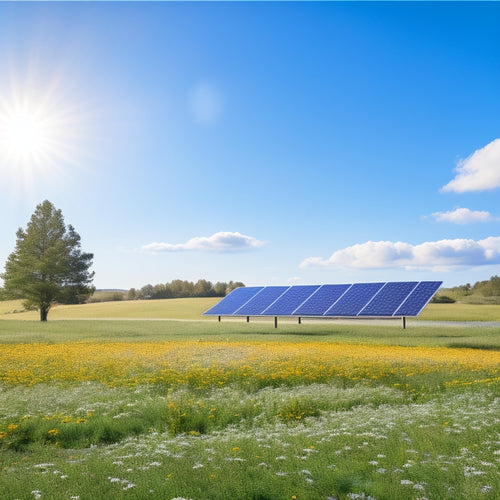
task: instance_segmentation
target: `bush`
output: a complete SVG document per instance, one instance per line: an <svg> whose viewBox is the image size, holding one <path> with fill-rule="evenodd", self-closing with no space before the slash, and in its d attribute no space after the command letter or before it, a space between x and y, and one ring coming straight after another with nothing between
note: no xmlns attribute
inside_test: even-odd
<svg viewBox="0 0 500 500"><path fill-rule="evenodd" d="M431 301L431 303L454 303L457 301L456 300L448 296L444 295L436 295Z"/></svg>

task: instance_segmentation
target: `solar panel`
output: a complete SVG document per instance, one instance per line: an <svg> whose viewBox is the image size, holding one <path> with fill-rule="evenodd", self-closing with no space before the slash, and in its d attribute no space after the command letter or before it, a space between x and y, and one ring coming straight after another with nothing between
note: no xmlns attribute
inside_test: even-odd
<svg viewBox="0 0 500 500"><path fill-rule="evenodd" d="M429 301L442 283L441 281L409 281L407 282L392 282L314 285L251 287L243 287L236 289L203 314L207 315L230 316L300 316L329 317L396 317L417 316Z"/></svg>
<svg viewBox="0 0 500 500"><path fill-rule="evenodd" d="M359 316L392 316L398 308L419 283L417 282L388 282L383 287L359 313Z"/></svg>
<svg viewBox="0 0 500 500"><path fill-rule="evenodd" d="M357 283L352 285L324 314L326 316L356 316L367 304L384 285L384 283Z"/></svg>
<svg viewBox="0 0 500 500"><path fill-rule="evenodd" d="M293 316L322 316L342 295L351 285L345 284L335 284L333 285L322 285L299 307L293 312Z"/></svg>
<svg viewBox="0 0 500 500"><path fill-rule="evenodd" d="M393 316L418 316L418 315L436 292L442 283L439 281L430 281L426 282L420 282L412 292L396 311Z"/></svg>
<svg viewBox="0 0 500 500"><path fill-rule="evenodd" d="M204 315L230 315L263 289L265 287L241 287L234 290L214 306L205 312Z"/></svg>
<svg viewBox="0 0 500 500"><path fill-rule="evenodd" d="M262 312L263 315L284 316L292 315L295 310L319 288L319 285L311 285L309 286L292 286L287 290L273 303Z"/></svg>
<svg viewBox="0 0 500 500"><path fill-rule="evenodd" d="M275 301L290 287L286 286L270 286L264 288L247 302L240 307L240 308L233 312L233 315L250 316L259 315Z"/></svg>

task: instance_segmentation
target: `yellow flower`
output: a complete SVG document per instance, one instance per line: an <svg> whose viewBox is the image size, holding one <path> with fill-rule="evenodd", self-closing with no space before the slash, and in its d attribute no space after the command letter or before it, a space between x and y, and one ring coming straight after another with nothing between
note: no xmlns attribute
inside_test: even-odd
<svg viewBox="0 0 500 500"><path fill-rule="evenodd" d="M16 424L9 424L8 427L9 430L14 430L18 428L20 426Z"/></svg>
<svg viewBox="0 0 500 500"><path fill-rule="evenodd" d="M58 434L59 432L59 430L57 429L52 429L48 431L48 434L52 436L54 436Z"/></svg>

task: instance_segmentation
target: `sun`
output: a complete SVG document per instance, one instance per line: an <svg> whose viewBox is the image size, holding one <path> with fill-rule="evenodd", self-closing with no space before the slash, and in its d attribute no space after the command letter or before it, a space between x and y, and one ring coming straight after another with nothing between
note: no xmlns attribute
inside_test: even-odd
<svg viewBox="0 0 500 500"><path fill-rule="evenodd" d="M2 150L5 156L15 162L26 162L31 160L36 161L46 154L49 148L50 140L50 131L45 120L34 111L24 110L17 110L5 115L2 119L0 133Z"/></svg>
<svg viewBox="0 0 500 500"><path fill-rule="evenodd" d="M5 192L17 195L40 188L47 184L64 183L78 167L80 153L79 142L83 136L82 115L74 99L54 83L45 85L29 81L23 85L14 81L8 89L0 89L0 179L0 196L3 188Z"/></svg>

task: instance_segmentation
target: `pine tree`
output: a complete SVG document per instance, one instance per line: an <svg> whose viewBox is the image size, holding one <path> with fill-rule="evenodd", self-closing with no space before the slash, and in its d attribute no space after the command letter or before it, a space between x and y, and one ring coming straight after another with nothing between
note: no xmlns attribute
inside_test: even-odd
<svg viewBox="0 0 500 500"><path fill-rule="evenodd" d="M47 321L48 312L54 303L83 303L93 292L92 282L94 273L89 271L94 255L90 253L81 253L80 237L71 225L66 226L61 210L57 209L47 200L37 206L25 230L21 228L17 231L16 248L9 256L5 265L5 272L0 276L4 281L4 289L9 296L24 299L24 307L30 309L38 309L40 313L40 321Z"/></svg>

